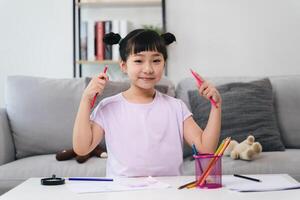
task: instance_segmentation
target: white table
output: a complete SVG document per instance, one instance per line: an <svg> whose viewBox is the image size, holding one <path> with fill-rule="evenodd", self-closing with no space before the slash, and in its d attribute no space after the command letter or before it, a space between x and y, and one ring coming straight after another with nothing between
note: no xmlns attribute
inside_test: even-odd
<svg viewBox="0 0 300 200"><path fill-rule="evenodd" d="M261 199L282 200L287 199L291 200L296 199L298 200L300 195L300 189L268 192L254 192L242 193L228 190L225 187L217 189L188 189L178 190L177 188L181 185L194 180L194 176L181 176L177 177L155 177L156 179L170 184L173 187L166 189L143 190L137 191L116 192L98 193L77 194L70 191L65 185L55 186L42 186L40 183L40 178L31 178L1 196L0 197L1 200L14 200L18 199L27 200L42 200L40 199L49 200L57 199L68 200L82 200L86 199L93 200L103 200L107 199L112 200L118 199L123 200L130 200L134 199L143 200L152 200L156 199L169 200L191 200L195 199L208 200L236 200L240 199L244 200L253 199ZM296 181L287 175L281 175L283 176L291 181Z"/></svg>

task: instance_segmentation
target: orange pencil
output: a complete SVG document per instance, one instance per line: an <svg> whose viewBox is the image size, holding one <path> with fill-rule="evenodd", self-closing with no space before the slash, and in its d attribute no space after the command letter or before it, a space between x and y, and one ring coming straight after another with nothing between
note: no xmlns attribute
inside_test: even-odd
<svg viewBox="0 0 300 200"><path fill-rule="evenodd" d="M180 186L179 188L178 186L178 189L182 189L187 187L191 185L196 183L197 181L196 180L191 182L190 182Z"/></svg>

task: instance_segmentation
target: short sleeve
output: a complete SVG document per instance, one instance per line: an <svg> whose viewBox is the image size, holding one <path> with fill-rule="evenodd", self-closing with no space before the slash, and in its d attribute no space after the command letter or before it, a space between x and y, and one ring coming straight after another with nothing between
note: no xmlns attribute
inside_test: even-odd
<svg viewBox="0 0 300 200"><path fill-rule="evenodd" d="M181 105L183 119L184 122L188 117L192 116L192 113L191 112L186 105L182 100L179 100L179 101Z"/></svg>
<svg viewBox="0 0 300 200"><path fill-rule="evenodd" d="M90 120L98 124L101 128L105 129L103 118L103 104L100 102L93 111L90 116Z"/></svg>

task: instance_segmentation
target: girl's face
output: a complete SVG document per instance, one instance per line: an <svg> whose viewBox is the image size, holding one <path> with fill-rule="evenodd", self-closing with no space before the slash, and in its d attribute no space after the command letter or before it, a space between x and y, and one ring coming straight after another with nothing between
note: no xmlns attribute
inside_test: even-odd
<svg viewBox="0 0 300 200"><path fill-rule="evenodd" d="M122 71L127 73L129 78L131 81L131 83L140 88L147 89L153 89L155 84L161 79L164 69L165 61L162 54L156 51L143 51L136 54L131 54L128 58L126 62L122 61L121 63L121 67Z"/></svg>

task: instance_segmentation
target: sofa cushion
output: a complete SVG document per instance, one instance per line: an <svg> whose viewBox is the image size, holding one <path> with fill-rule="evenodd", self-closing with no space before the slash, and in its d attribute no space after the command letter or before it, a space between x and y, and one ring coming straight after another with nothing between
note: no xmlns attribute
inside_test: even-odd
<svg viewBox="0 0 300 200"><path fill-rule="evenodd" d="M274 94L275 102L275 106L277 114L278 122L283 142L287 148L300 148L300 128L299 123L300 109L299 105L300 99L300 87L299 89L300 81L300 75L288 75L290 76L285 76L271 77L270 79L273 87L275 91Z"/></svg>
<svg viewBox="0 0 300 200"><path fill-rule="evenodd" d="M217 87L222 97L223 102L222 107L222 117L221 140L229 136L239 142L243 141L250 133L254 135L257 141L261 143L263 147L263 151L281 151L285 149L281 139L276 120L274 109L272 87L269 79L264 79L247 83L231 83L223 85ZM197 122L200 127L205 128L207 123L208 117L210 110L210 103L200 95L197 90L189 91L190 102L195 121Z"/></svg>
<svg viewBox="0 0 300 200"><path fill-rule="evenodd" d="M33 155L55 153L63 149L72 148L72 132L75 119L82 93L85 87L85 79L54 79L20 76L11 76L7 78L6 89L6 93L7 111L13 135L16 151L16 157L20 158Z"/></svg>

